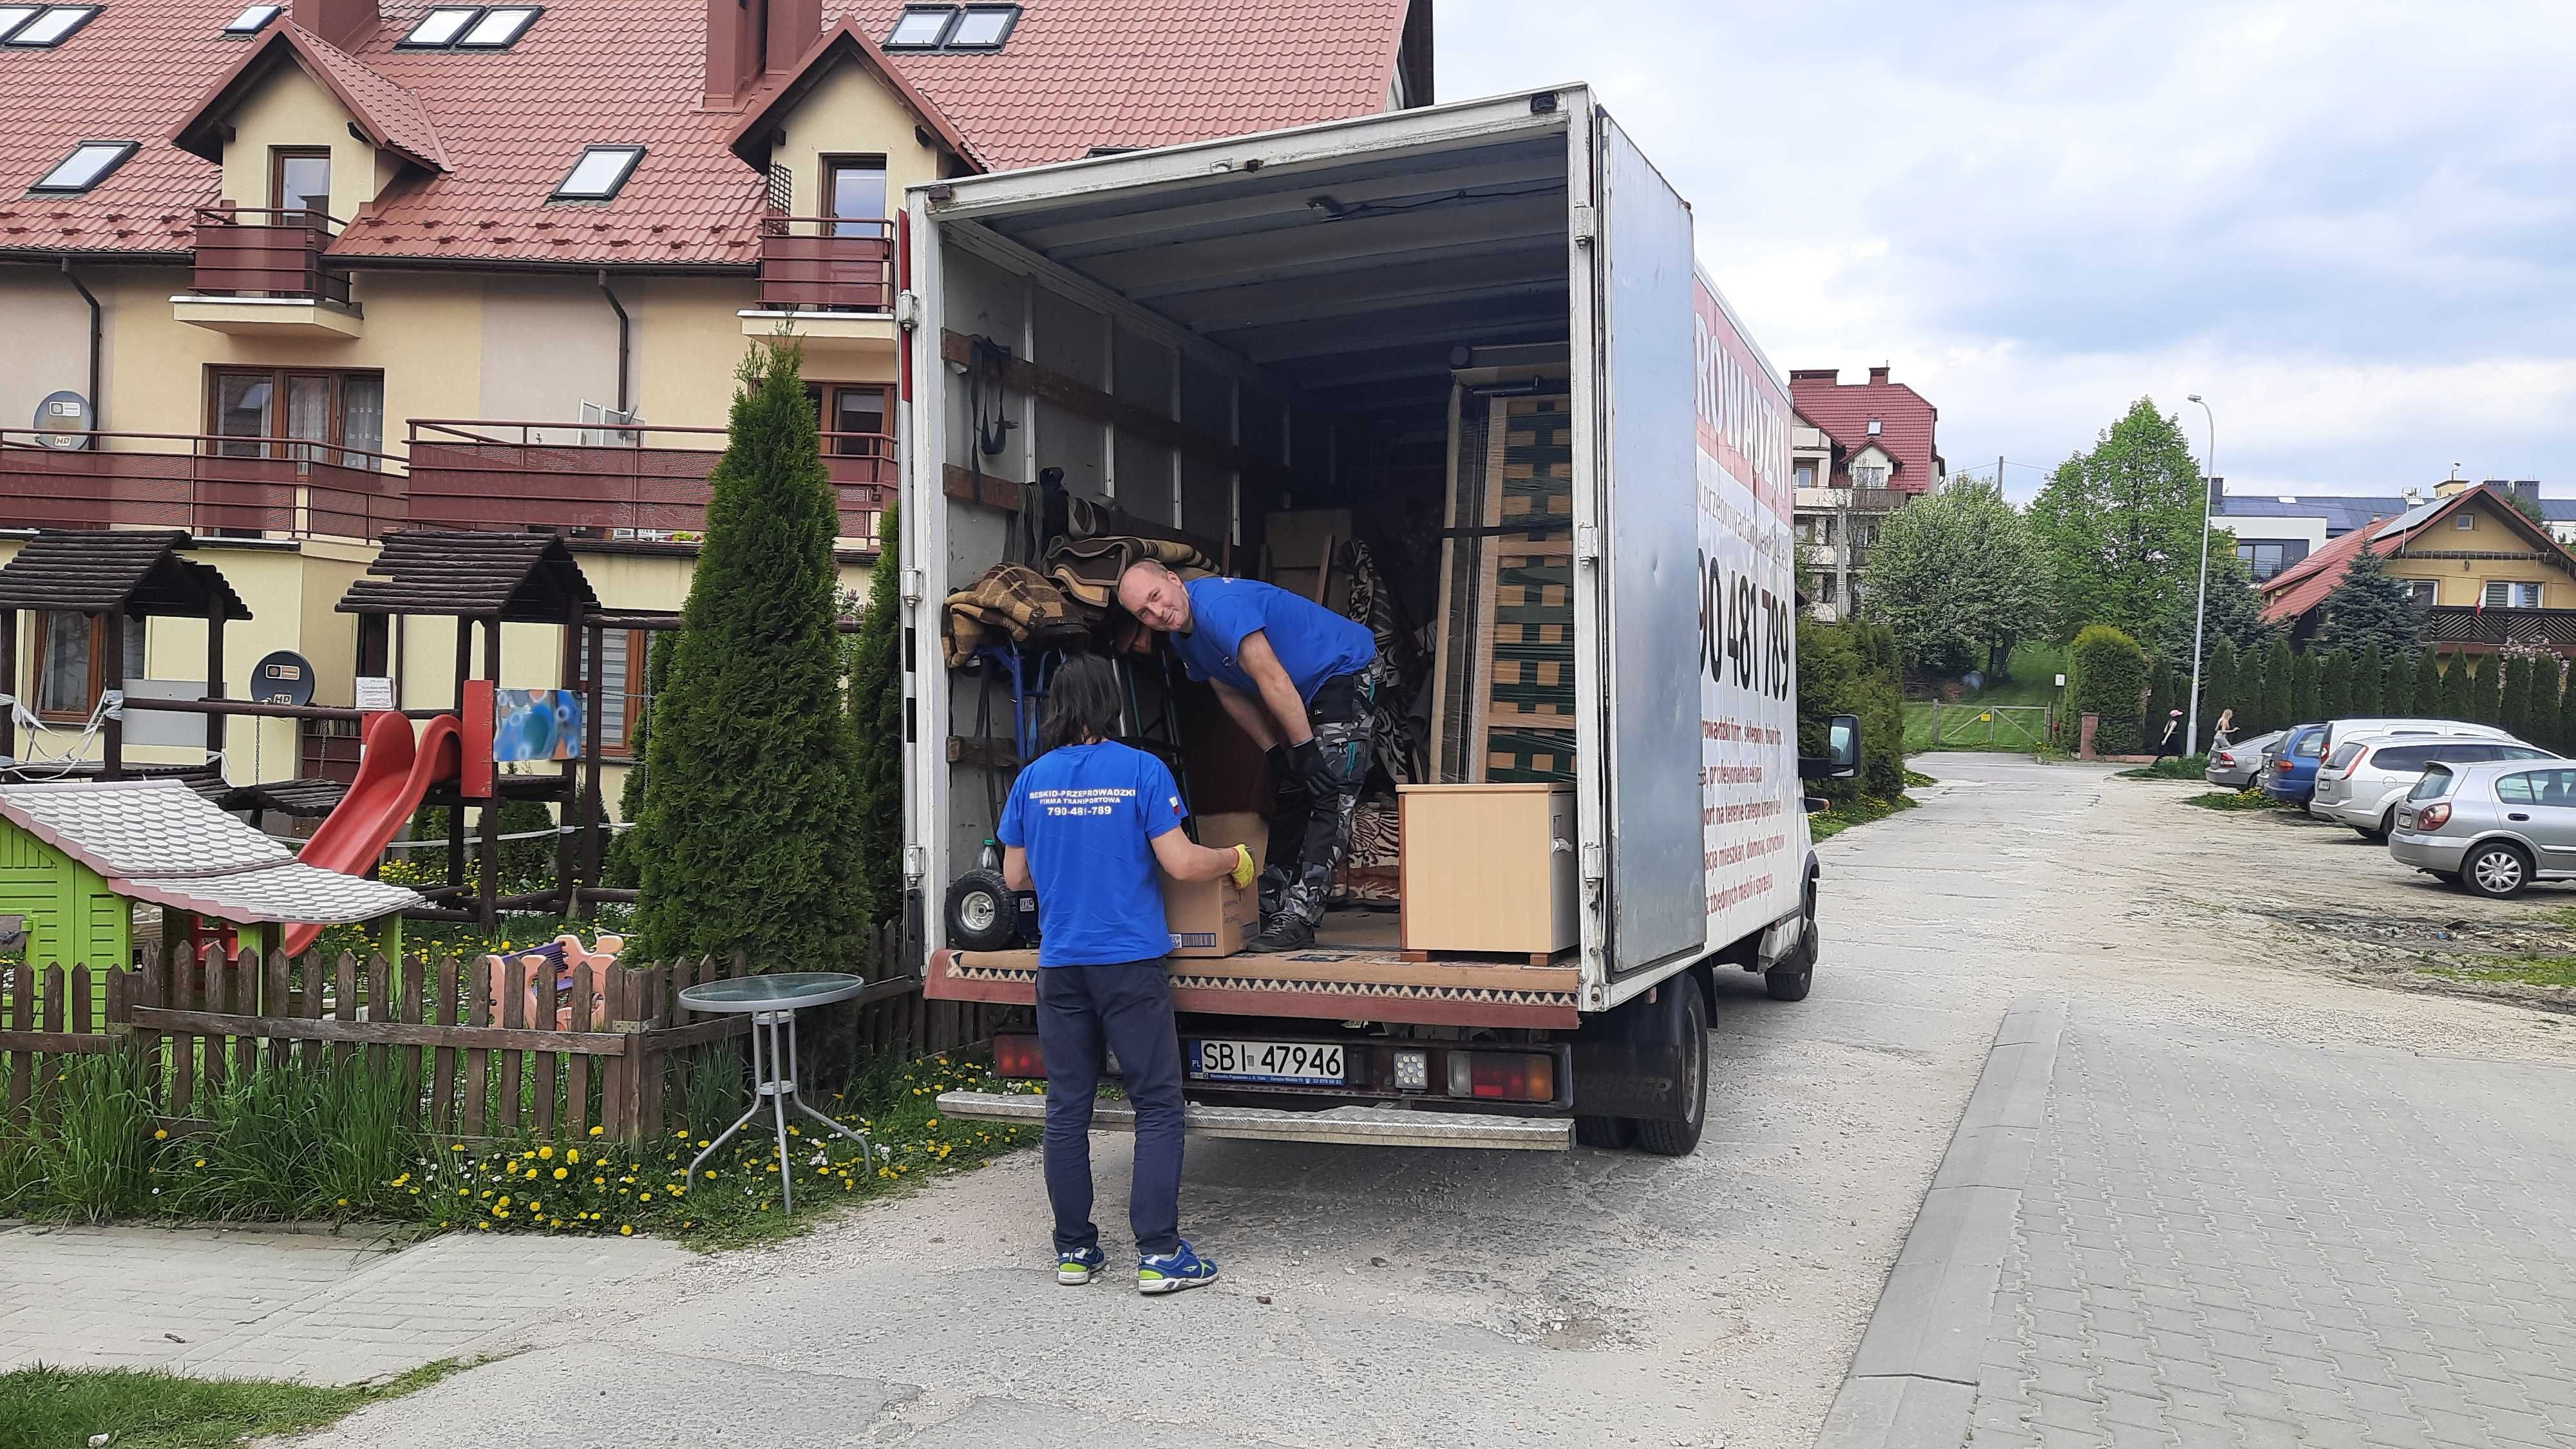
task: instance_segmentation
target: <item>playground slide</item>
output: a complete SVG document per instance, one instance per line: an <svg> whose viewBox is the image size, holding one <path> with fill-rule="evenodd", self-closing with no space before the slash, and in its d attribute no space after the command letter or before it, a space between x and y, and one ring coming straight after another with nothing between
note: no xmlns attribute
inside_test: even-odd
<svg viewBox="0 0 2576 1449"><path fill-rule="evenodd" d="M415 741L410 720L396 711L373 714L364 727L359 774L341 802L299 853L303 863L354 875L368 871L415 811L431 786L458 776L461 759L459 720L451 714L430 718ZM287 925L281 943L290 956L308 950L323 929L319 925Z"/></svg>

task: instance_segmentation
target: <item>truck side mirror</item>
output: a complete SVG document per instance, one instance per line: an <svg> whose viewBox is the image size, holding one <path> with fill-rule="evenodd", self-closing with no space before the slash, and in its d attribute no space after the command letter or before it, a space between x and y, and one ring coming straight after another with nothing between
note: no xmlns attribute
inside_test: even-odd
<svg viewBox="0 0 2576 1449"><path fill-rule="evenodd" d="M1826 753L1818 757L1800 757L1799 772L1801 779L1833 779L1850 778L1859 772L1863 760L1860 721L1856 715L1843 714L1830 717L1827 724Z"/></svg>

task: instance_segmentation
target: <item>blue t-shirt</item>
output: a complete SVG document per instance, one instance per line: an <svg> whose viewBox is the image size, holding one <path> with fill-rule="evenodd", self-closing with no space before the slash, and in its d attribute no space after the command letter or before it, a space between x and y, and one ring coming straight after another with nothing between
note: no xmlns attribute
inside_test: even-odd
<svg viewBox="0 0 2576 1449"><path fill-rule="evenodd" d="M1168 769L1155 757L1113 741L1056 748L1021 771L999 821L997 837L1004 846L1026 849L1041 921L1041 967L1121 964L1169 955L1171 943L1151 840L1182 825L1179 792Z"/></svg>
<svg viewBox="0 0 2576 1449"><path fill-rule="evenodd" d="M1259 691L1237 658L1243 638L1261 631L1303 700L1310 700L1325 681L1367 668L1375 658L1377 641L1367 626L1264 582L1226 578L1204 578L1186 584L1192 606L1191 630L1170 636L1192 680L1216 679L1248 695Z"/></svg>

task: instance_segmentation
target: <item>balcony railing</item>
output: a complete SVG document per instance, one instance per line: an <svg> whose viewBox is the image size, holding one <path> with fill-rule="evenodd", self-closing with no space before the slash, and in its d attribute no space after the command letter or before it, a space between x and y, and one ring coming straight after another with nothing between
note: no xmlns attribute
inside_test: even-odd
<svg viewBox="0 0 2576 1449"><path fill-rule="evenodd" d="M2427 609L2423 633L2426 644L2462 644L2501 647L2509 645L2538 646L2576 652L2576 609L2496 607L2441 605Z"/></svg>
<svg viewBox="0 0 2576 1449"><path fill-rule="evenodd" d="M339 223L324 214L310 211L236 207L226 204L197 209L194 289L199 295L313 299L347 305L352 300L348 273L326 265L324 253Z"/></svg>
<svg viewBox="0 0 2576 1449"><path fill-rule="evenodd" d="M291 441L191 434L119 433L53 433L0 428L0 527L85 529L110 528L180 529L205 536L367 538L406 526L404 479L392 471L401 461L375 452ZM85 448L72 449L40 443L42 437L87 439Z"/></svg>
<svg viewBox="0 0 2576 1449"><path fill-rule="evenodd" d="M646 541L692 538L705 528L711 476L727 437L725 428L640 426L623 429L580 424L457 419L411 419L409 426L409 512L414 526L471 529L558 529L604 538ZM874 540L877 520L898 480L893 438L882 434L827 432L820 434L824 465L835 489L841 539Z"/></svg>
<svg viewBox="0 0 2576 1449"><path fill-rule="evenodd" d="M892 311L893 275L893 225L889 220L770 216L761 221L758 283L760 307L765 310L820 310L882 313Z"/></svg>

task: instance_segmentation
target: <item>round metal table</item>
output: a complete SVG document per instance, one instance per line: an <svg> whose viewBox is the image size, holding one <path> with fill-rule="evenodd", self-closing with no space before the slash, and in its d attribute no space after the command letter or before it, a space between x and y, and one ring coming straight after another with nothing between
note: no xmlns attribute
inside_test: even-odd
<svg viewBox="0 0 2576 1449"><path fill-rule="evenodd" d="M793 1212L792 1163L789 1156L786 1112L791 1106L833 1131L859 1143L873 1166L873 1148L864 1132L851 1129L805 1104L798 1095L795 1015L799 1010L833 1004L861 994L868 982L858 975L836 972L787 972L735 978L688 987L680 993L680 1002L693 1011L750 1015L756 1097L751 1107L692 1160L684 1181L693 1188L695 1170L767 1106L775 1123L784 1209Z"/></svg>

